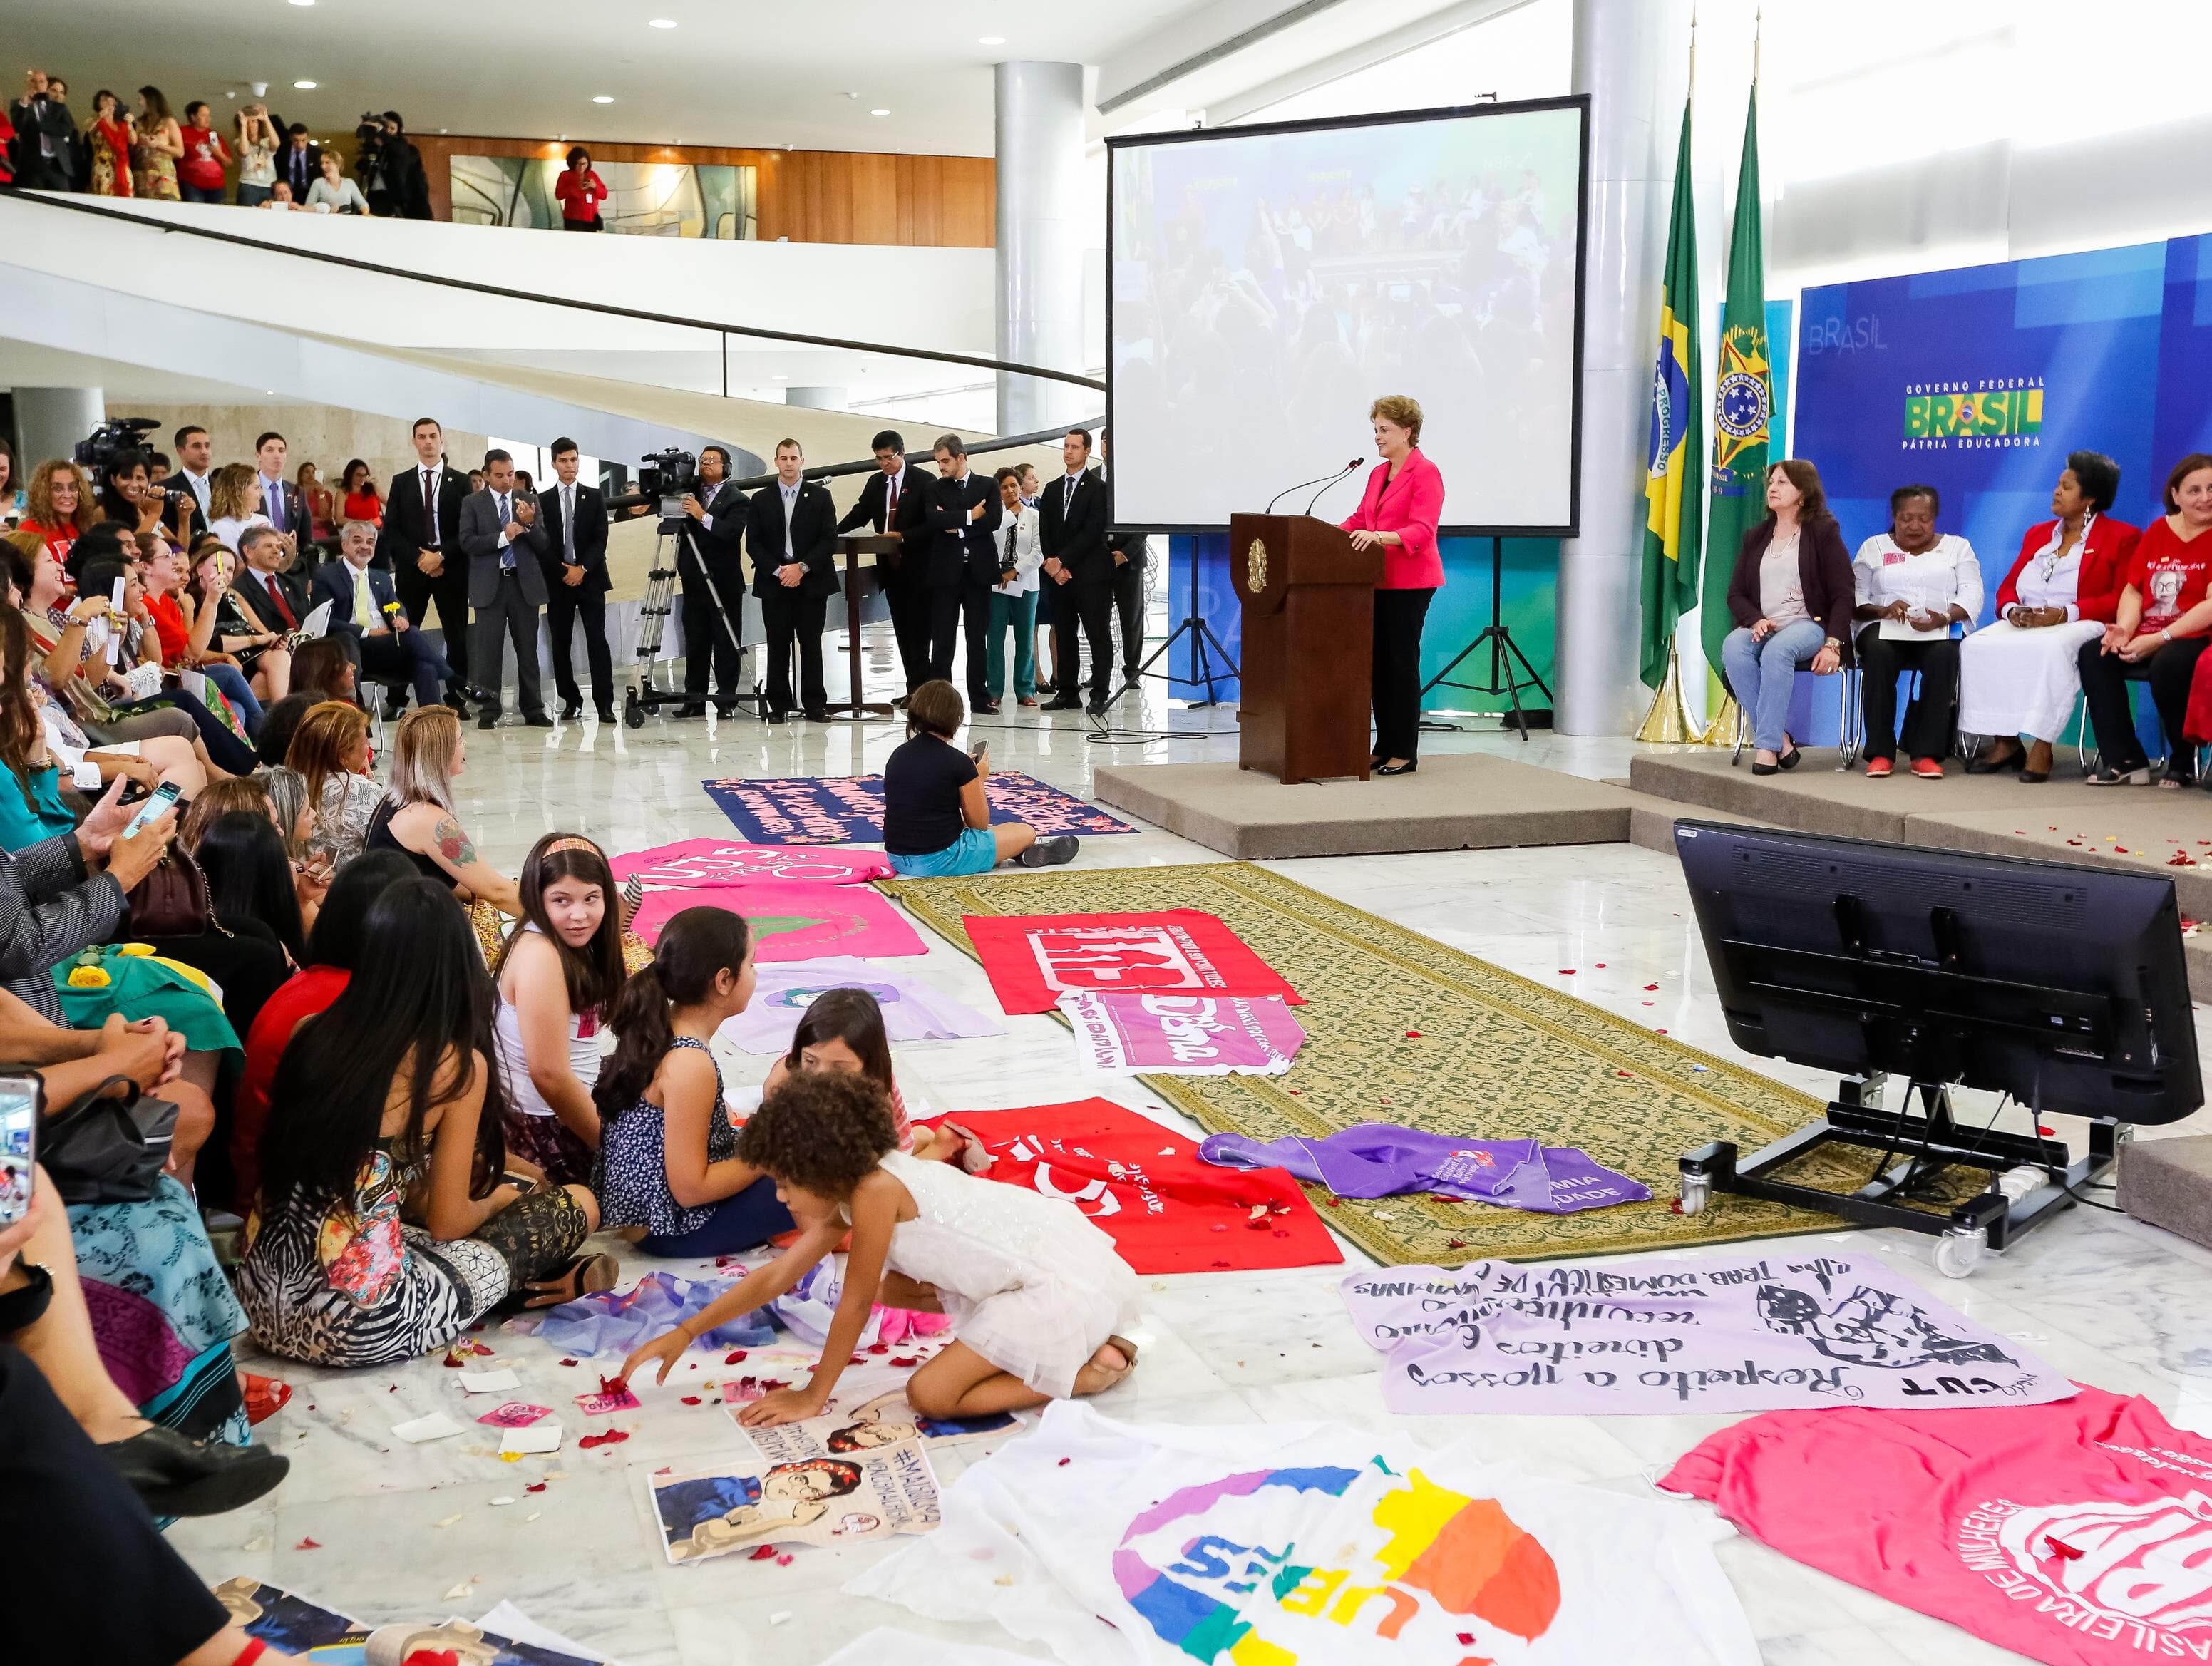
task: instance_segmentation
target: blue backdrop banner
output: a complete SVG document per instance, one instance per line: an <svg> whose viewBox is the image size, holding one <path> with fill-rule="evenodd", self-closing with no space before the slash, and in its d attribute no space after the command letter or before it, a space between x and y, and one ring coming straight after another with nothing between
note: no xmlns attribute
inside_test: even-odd
<svg viewBox="0 0 2212 1666"><path fill-rule="evenodd" d="M1849 548L1887 528L1889 492L1907 483L1935 485L1942 497L1939 528L1969 538L1985 573L1984 623L2028 527L2050 517L2049 497L2069 450L2085 447L2111 454L2124 469L2117 517L2140 525L2158 513L2166 465L2212 436L2205 392L2212 363L2212 240L2191 239L1808 289L1802 297L1794 450L1816 465ZM1796 736L1832 745L1838 728L1838 683L1805 677L1800 680Z"/></svg>

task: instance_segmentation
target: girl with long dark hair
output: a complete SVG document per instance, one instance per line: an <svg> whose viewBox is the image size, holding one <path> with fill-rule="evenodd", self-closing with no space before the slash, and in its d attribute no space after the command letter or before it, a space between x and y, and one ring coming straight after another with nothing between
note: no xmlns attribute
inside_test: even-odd
<svg viewBox="0 0 2212 1666"><path fill-rule="evenodd" d="M763 1097L775 1091L792 1072L810 1070L865 1075L883 1089L890 1109L900 1149L928 1160L946 1160L961 1144L957 1136L939 1140L933 1128L914 1129L896 1081L886 1027L877 997L861 988L842 988L824 991L815 998L800 1018L786 1055L777 1060L763 1085Z"/></svg>
<svg viewBox="0 0 2212 1666"><path fill-rule="evenodd" d="M505 1130L509 1146L560 1182L588 1182L601 1139L600 1117L592 1095L600 1068L599 1038L626 982L618 897L607 858L597 845L580 836L556 833L539 839L523 864L518 888L524 923L507 939L493 971L499 995L495 1032L512 1099Z"/></svg>
<svg viewBox="0 0 2212 1666"><path fill-rule="evenodd" d="M542 1305L611 1286L617 1269L612 1256L575 1257L599 1218L590 1191L510 1177L500 1128L507 1098L494 1060L491 984L467 921L445 886L413 878L389 886L369 909L364 934L384 951L362 961L339 997L293 1035L278 1065L261 1147L259 1207L248 1225L240 1292L258 1341L271 1351L314 1364L360 1366L412 1359L453 1341L514 1290L539 1291Z"/></svg>
<svg viewBox="0 0 2212 1666"><path fill-rule="evenodd" d="M735 1158L737 1135L727 1117L720 1075L707 1043L725 1019L745 1009L756 982L748 927L741 917L721 909L697 906L676 914L660 931L653 963L629 978L611 1018L620 1044L601 1067L594 1093L603 1128L595 1185L610 1225L646 1226L638 1247L647 1254L681 1256L710 1256L751 1248L792 1227L792 1218L763 1172Z"/></svg>
<svg viewBox="0 0 2212 1666"><path fill-rule="evenodd" d="M264 810L234 809L218 817L203 833L193 853L206 875L215 915L227 925L242 918L264 926L295 966L305 962L307 931L300 909L291 864L272 818Z"/></svg>

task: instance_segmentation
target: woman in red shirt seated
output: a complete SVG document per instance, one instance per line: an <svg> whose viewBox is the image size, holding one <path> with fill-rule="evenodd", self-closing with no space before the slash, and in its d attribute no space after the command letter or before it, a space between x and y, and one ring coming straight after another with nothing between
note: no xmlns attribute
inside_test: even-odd
<svg viewBox="0 0 2212 1666"><path fill-rule="evenodd" d="M562 210L564 230L574 232L599 232L603 228L599 205L608 198L610 192L592 167L589 153L579 145L571 149L567 155L567 167L556 181L555 193Z"/></svg>
<svg viewBox="0 0 2212 1666"><path fill-rule="evenodd" d="M342 477L343 498L341 524L359 521L380 526L385 508L367 461L357 458L349 460Z"/></svg>
<svg viewBox="0 0 2212 1666"><path fill-rule="evenodd" d="M1417 448L1424 416L1419 403L1408 396L1391 395L1376 399L1370 410L1376 447L1382 460L1371 472L1359 507L1341 525L1357 548L1383 550L1383 576L1374 593L1371 698L1376 730L1370 766L1377 775L1408 775L1417 769L1421 634L1428 606L1444 580L1437 533L1445 491L1438 469Z"/></svg>
<svg viewBox="0 0 2212 1666"><path fill-rule="evenodd" d="M50 459L39 465L33 473L27 491L27 515L20 529L37 533L58 562L66 563L68 554L80 536L101 522L103 516L94 500L88 477L75 462L66 459Z"/></svg>
<svg viewBox="0 0 2212 1666"><path fill-rule="evenodd" d="M2127 681L2147 681L2171 751L2160 785L2172 789L2196 784L2195 749L2184 739L2193 676L2212 632L2212 539L2203 535L2212 529L2212 454L2191 453L2173 466L2164 491L2166 515L2143 530L2112 622L2097 641L2084 644L2078 654L2082 685L2102 762L2088 780L2092 785L2147 784L2152 777L2128 697Z"/></svg>

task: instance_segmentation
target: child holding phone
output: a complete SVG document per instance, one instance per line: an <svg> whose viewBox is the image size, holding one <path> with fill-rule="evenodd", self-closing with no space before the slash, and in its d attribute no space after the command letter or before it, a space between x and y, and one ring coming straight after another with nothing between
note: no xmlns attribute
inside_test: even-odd
<svg viewBox="0 0 2212 1666"><path fill-rule="evenodd" d="M887 1096L866 1075L800 1071L769 1095L738 1136L738 1157L770 1176L802 1231L796 1243L694 1316L629 1355L621 1378L658 1359L659 1380L699 1335L784 1293L850 1234L842 1292L818 1365L805 1386L775 1390L739 1414L748 1427L798 1421L823 1412L876 1301L941 1310L951 1319L955 1340L913 1375L906 1388L909 1405L925 1418L972 1418L1109 1389L1133 1369L1138 1350L1122 1332L1135 1311L1136 1279L1109 1239L1071 1203L899 1152Z"/></svg>
<svg viewBox="0 0 2212 1666"><path fill-rule="evenodd" d="M908 700L908 739L886 762L884 781L884 839L885 856L896 872L906 877L963 876L986 873L1008 859L1030 868L1072 861L1079 843L1072 835L1041 838L1024 823L992 825L987 794L989 756L983 742L964 754L953 739L967 717L964 701L950 683L939 678L921 684Z"/></svg>

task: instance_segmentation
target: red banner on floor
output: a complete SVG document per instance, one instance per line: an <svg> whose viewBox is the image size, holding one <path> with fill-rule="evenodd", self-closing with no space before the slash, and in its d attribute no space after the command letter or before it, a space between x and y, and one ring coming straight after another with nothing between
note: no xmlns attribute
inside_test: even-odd
<svg viewBox="0 0 2212 1666"><path fill-rule="evenodd" d="M1139 1274L1339 1264L1343 1257L1299 1185L1281 1170L1229 1170L1201 1161L1194 1140L1106 1099L994 1111L951 1114L942 1119L978 1136L995 1160L988 1177L1069 1201L1115 1240L1121 1256Z"/></svg>
<svg viewBox="0 0 2212 1666"><path fill-rule="evenodd" d="M1144 913L1036 915L967 915L963 921L1005 1011L1010 1014L1050 1012L1062 990L1150 994L1207 993L1237 996L1278 996L1298 1005L1302 997L1218 917L1198 910L1176 909Z"/></svg>

